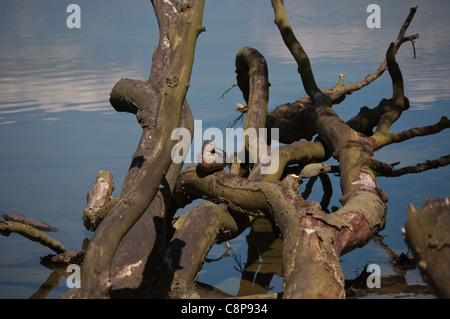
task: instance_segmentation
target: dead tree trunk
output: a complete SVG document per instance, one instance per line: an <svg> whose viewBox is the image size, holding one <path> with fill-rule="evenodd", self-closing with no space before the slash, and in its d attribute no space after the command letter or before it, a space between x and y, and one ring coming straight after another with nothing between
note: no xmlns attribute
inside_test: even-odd
<svg viewBox="0 0 450 319"><path fill-rule="evenodd" d="M166 214L171 191L181 166L172 164L171 151L173 144L171 140L172 131L181 125L192 129L192 117L185 99L194 58L194 52L198 34L203 30L201 25L204 1L184 1L181 5L176 1L157 1L153 2L160 28L160 40L154 56L152 72L148 81L144 83L128 80L121 80L112 91L111 102L119 110L135 113L143 129L143 134L126 179L121 196L113 208L96 230L87 250L84 262L82 277L83 286L80 290L80 297L96 298L109 296L111 288L135 288L141 283L137 282L126 283L127 272L134 267L145 267L149 253L156 258L161 258L161 247L164 247L166 225L169 218ZM141 228L147 229L146 234L154 234L136 255L129 249L129 245L135 247L136 241L143 242ZM129 232L135 224L135 229ZM134 255L131 259L129 253Z"/></svg>
<svg viewBox="0 0 450 319"><path fill-rule="evenodd" d="M290 26L282 0L271 0L277 28L297 64L305 96L268 111L269 87L267 62L262 54L254 48L244 47L236 55L236 81L248 106L239 105L239 111L246 114L244 128L255 132L254 139L244 135L246 158L241 164L236 154L230 154L234 159L227 172L222 161L227 156L208 141L205 145L199 163L182 170L183 163L173 161L173 131L182 128L193 134L193 116L185 98L189 85L197 37L205 28L201 25L205 0L152 0L160 31L159 42L154 52L151 73L147 81L120 79L112 90L110 102L117 111L134 113L142 128L142 134L119 197L112 197L114 186L111 173L101 171L88 195L88 205L83 215L84 226L95 232L84 255L81 289L71 290L65 297L80 298L137 297L166 298L198 297L194 284L211 246L238 236L259 217L267 218L282 241L282 260L284 284L283 298L345 298L344 280L338 257L354 249L366 245L385 225L387 196L377 185L377 176L394 177L440 167L450 164L450 155L401 169L373 159L373 153L389 144L398 143L419 136L434 134L450 127L450 121L443 116L437 124L390 133L391 126L410 106L405 94L402 74L395 55L402 44L417 39L418 35L405 36L417 8L412 8L395 41L387 48L386 57L377 70L358 82L345 85L343 74L334 87L322 91L316 83L309 58ZM444 296L448 296L448 232L441 221L449 216L440 212L440 208L448 208L448 197L434 205L426 203L427 214L420 214L411 207L406 228L406 236L427 279ZM64 246L36 228L51 230L50 226L23 216L5 216L5 221L0 221L0 234L7 236L12 232L17 232L54 250L58 255L45 261L59 263L79 262L84 252L67 252ZM382 100L375 108L362 107L358 115L346 122L342 121L332 107L342 102L347 95L363 88L381 76L387 68L392 82L392 98ZM339 173L342 206L330 214L326 207L331 195L328 173ZM321 204L307 200L309 184L318 179L322 182L324 195ZM200 198L207 201L174 221L173 216L178 209ZM280 146L271 145L271 137L263 130L278 129ZM302 196L298 188L304 178L311 178ZM323 163L332 157L339 163L334 168Z"/></svg>
<svg viewBox="0 0 450 319"><path fill-rule="evenodd" d="M427 199L424 204L416 210L411 204L408 208L408 218L405 225L405 237L407 242L413 253L416 262L420 269L422 276L439 296L443 298L450 298L450 270L449 266L450 260L450 197L440 199Z"/></svg>

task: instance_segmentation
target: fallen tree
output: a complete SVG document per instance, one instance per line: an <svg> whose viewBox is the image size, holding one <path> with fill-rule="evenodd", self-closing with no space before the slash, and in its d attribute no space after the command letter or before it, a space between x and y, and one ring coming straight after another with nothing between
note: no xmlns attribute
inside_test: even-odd
<svg viewBox="0 0 450 319"><path fill-rule="evenodd" d="M80 289L70 291L64 297L71 298L145 297L154 298L198 297L195 282L208 252L213 244L229 240L239 235L259 217L270 220L275 233L282 238L283 298L345 298L344 279L338 258L354 249L365 245L385 226L387 196L377 184L377 176L397 176L447 165L450 161L449 156L427 162L428 165L400 169L373 159L374 152L390 144L397 143L419 136L434 134L450 127L450 121L444 117L436 124L397 133L390 132L391 126L410 105L403 88L403 77L395 56L403 43L417 39L418 35L405 35L417 9L412 7L397 37L387 49L385 59L377 69L358 82L345 85L343 74L334 87L324 90L317 86L308 56L293 32L282 0L272 0L276 26L297 64L306 96L268 111L269 87L267 64L263 55L254 48L244 47L236 55L236 79L247 105L238 107L245 117L244 129L254 129L255 139L245 136L245 162L232 161L227 169L223 162L227 155L212 143L205 144L198 164L183 169L183 163L172 161L171 154L177 141L172 141L172 132L179 127L193 133L193 116L185 98L193 65L196 39L205 28L201 25L204 1L152 0L160 32L160 39L154 53L151 74L147 81L121 79L112 89L110 102L117 111L135 114L142 128L142 135L119 196L111 197L114 187L110 173L101 172L88 196L88 206L83 215L84 223L94 234L85 253ZM331 107L344 101L347 95L364 88L382 75L387 69L392 81L393 95L372 108L363 107L357 115L345 123ZM307 178L312 182L321 180L325 195L320 203L307 200L307 193L299 194L299 185ZM327 208L331 194L328 173L339 174L342 194L340 201L342 206L330 213ZM206 201L172 222L176 211L195 200L202 199ZM271 138L259 129L278 129L280 146L271 145ZM324 164L330 157L338 161L338 167ZM273 165L278 169L268 170Z"/></svg>

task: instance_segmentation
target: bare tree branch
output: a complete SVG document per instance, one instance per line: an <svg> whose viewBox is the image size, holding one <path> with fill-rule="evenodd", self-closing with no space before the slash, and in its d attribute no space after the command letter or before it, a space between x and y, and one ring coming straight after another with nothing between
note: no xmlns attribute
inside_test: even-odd
<svg viewBox="0 0 450 319"><path fill-rule="evenodd" d="M17 233L33 241L38 242L44 246L49 248L57 253L63 253L68 250L58 241L49 236L43 232L29 225L20 222L8 221L0 221L0 233L4 236L9 236L11 232Z"/></svg>
<svg viewBox="0 0 450 319"><path fill-rule="evenodd" d="M175 26L169 30L171 58L165 85L162 91L157 113L152 157L143 162L138 174L129 190L123 194L111 213L102 221L90 242L85 258L84 270L82 276L84 284L80 292L81 296L93 298L107 297L112 286L110 279L110 269L114 254L120 242L127 232L142 215L151 203L159 188L164 183L163 179L171 163L171 153L172 143L168 143L171 139L172 130L180 126L181 110L189 84L189 80L193 63L196 40L201 27L204 1L198 1L182 8L184 10ZM141 193L142 189L147 193L144 197Z"/></svg>
<svg viewBox="0 0 450 319"><path fill-rule="evenodd" d="M312 99L315 104L321 101L328 104L330 102L318 87L314 78L309 58L300 43L295 36L289 23L284 5L283 0L272 0L272 4L275 14L275 23L279 29L284 42L296 61L298 66L298 70L301 76L304 88L308 96Z"/></svg>

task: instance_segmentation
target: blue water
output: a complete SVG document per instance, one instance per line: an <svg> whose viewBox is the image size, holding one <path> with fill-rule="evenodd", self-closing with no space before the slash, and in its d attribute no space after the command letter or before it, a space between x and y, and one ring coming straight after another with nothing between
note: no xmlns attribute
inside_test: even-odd
<svg viewBox="0 0 450 319"><path fill-rule="evenodd" d="M133 115L116 113L109 104L109 92L118 80L125 77L147 80L151 64L151 57L158 38L158 29L150 1L101 0L96 1L76 0L81 9L81 29L69 29L66 25L68 1L2 0L0 4L0 213L16 212L45 221L58 229L53 235L70 250L79 250L85 237L92 235L83 228L81 216L86 204L86 195L100 170L112 171L118 193L142 131ZM347 83L356 82L375 70L382 61L389 43L394 40L411 6L420 6L407 34L419 33L421 38L416 41L416 60L410 43L405 43L397 56L405 81L405 90L412 106L391 129L395 132L436 123L442 116L450 116L450 66L448 54L450 47L450 6L447 1L377 1L381 9L381 29L368 29L366 6L374 1L328 0L310 1L286 1L288 16L295 31L310 57L319 87L326 89L337 82L339 73L343 73ZM304 95L294 61L284 46L273 21L273 12L269 1L223 1L211 0L206 3L203 23L207 30L199 36L191 84L187 97L195 118L203 121L203 128L216 127L223 129L236 118L235 103L244 101L236 87L219 100L223 92L235 83L234 56L242 46L254 46L267 58L271 85L270 109ZM427 197L444 197L450 194L450 166L416 175L378 179L380 186L389 195L387 225L381 233L385 244L397 254L408 251L400 230L406 219L406 209L409 202L419 207ZM39 257L53 252L14 233L8 238L0 236L0 298L30 298L53 272L39 264ZM418 138L398 145L392 145L377 152L376 158L389 163L400 161L402 167L449 154L449 131L434 136ZM344 121L354 116L362 106L375 107L381 98L389 98L393 92L387 73L368 87L350 96L335 109ZM345 279L355 278L368 263L380 263L383 277L394 275L387 254L373 242L341 258ZM238 292L241 274L235 269L236 259L225 258L220 261L206 265L199 280L233 295ZM245 261L247 232L232 242L233 252ZM423 284L418 270L410 270L405 277L408 284ZM48 298L59 298L66 289L65 279L61 278L58 286L49 293ZM282 292L282 277L274 276L270 292ZM334 189L332 205L337 205L340 194L337 179L333 179ZM211 257L220 256L226 249L222 246L213 246ZM431 297L406 292L391 297ZM319 194L309 199L320 200Z"/></svg>

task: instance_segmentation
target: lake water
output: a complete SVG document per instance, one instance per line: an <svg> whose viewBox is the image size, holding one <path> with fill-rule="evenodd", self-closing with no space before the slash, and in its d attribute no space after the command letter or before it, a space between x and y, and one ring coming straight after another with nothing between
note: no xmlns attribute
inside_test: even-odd
<svg viewBox="0 0 450 319"><path fill-rule="evenodd" d="M66 24L68 1L2 0L0 4L0 213L16 212L47 222L59 230L51 234L70 250L80 250L84 239L93 235L83 227L81 216L86 204L86 195L100 170L112 171L118 194L142 131L134 116L115 112L108 102L110 90L120 78L147 79L151 65L151 57L158 38L158 29L150 1L76 0L81 9L81 29L69 29ZM338 0L286 1L288 16L295 31L310 57L318 84L323 90L337 83L339 73L343 73L347 83L359 81L378 67L390 42L394 40L411 7L418 5L418 10L407 34L419 33L421 38L416 41L416 60L410 43L404 43L397 57L405 79L405 91L412 106L391 129L395 132L436 123L441 117L450 115L450 39L449 2L442 0L424 1L377 1L381 10L381 28L368 29L366 8L372 1ZM207 28L198 41L193 72L187 97L195 118L202 121L203 128L216 127L223 129L236 118L235 103L244 101L236 87L219 100L223 92L235 83L234 58L241 46L253 46L267 58L271 85L269 109L304 95L294 61L284 46L274 23L270 0L225 1L211 0L206 3L203 23ZM403 270L391 265L386 246L395 255L409 252L400 231L405 223L407 204L420 206L428 196L438 198L450 195L450 166L416 175L377 179L381 187L389 196L387 226L380 234L386 247L373 242L340 258L345 277L349 280L358 278L368 264L377 264L381 268L382 288L360 291L359 297L434 298L416 269ZM16 234L7 237L0 236L0 298L60 297L66 289L66 278L39 264L39 257L53 252ZM247 248L264 235L247 232L231 242L232 253L219 261L206 264L198 280L230 295L283 291L276 258L265 254L252 271L242 271L249 258ZM450 134L448 130L437 135L419 138L397 145L392 145L377 152L376 158L389 163L400 161L402 166L413 165L448 154ZM391 82L387 73L364 90L356 92L335 108L342 119L346 120L357 114L361 106L375 107L382 98L391 98ZM211 248L209 258L218 258L227 250L222 244ZM338 205L339 192L338 181L333 178L334 192L331 205ZM279 243L269 240L269 251L275 251ZM320 200L314 193L309 199Z"/></svg>

